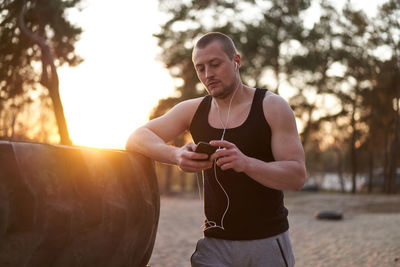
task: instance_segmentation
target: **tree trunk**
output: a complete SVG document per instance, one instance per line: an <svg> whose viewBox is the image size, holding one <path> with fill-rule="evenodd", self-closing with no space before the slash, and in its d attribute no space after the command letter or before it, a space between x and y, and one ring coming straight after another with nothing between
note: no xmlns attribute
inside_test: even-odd
<svg viewBox="0 0 400 267"><path fill-rule="evenodd" d="M369 151L369 178L367 192L370 193L372 192L373 178L374 159L374 155L371 143L372 142L370 139L369 144L370 142Z"/></svg>
<svg viewBox="0 0 400 267"><path fill-rule="evenodd" d="M279 76L280 70L279 61L278 63L279 58L277 58L277 61L275 66L274 67L274 71L276 79L277 84L276 85L275 92L278 96L279 94L280 80Z"/></svg>
<svg viewBox="0 0 400 267"><path fill-rule="evenodd" d="M388 193L388 187L389 177L388 172L390 161L389 163L390 158L389 153L389 145L390 133L389 135L390 130L386 129L385 133L384 148L384 160L383 175L384 179L383 184L383 192Z"/></svg>
<svg viewBox="0 0 400 267"><path fill-rule="evenodd" d="M59 93L59 81L56 68L54 62L54 58L50 50L50 48L46 43L45 38L35 34L32 32L25 26L24 19L25 11L23 7L18 17L18 26L22 33L33 42L37 44L40 47L42 55L42 71L41 84L45 86L48 89L51 100L52 100L54 113L58 128L60 139L60 144L67 145L72 145L72 142L70 138L65 117L63 108Z"/></svg>
<svg viewBox="0 0 400 267"><path fill-rule="evenodd" d="M339 180L341 188L341 192L344 193L345 193L345 187L343 173L342 155L340 149L336 149L337 159L337 168Z"/></svg>
<svg viewBox="0 0 400 267"><path fill-rule="evenodd" d="M355 118L356 104L356 100L354 100L353 105L352 115L351 122L352 131L351 144L350 143L351 149L351 161L352 181L352 189L351 191L354 195L356 192L356 186L357 164L356 145L355 146L357 136L355 124Z"/></svg>
<svg viewBox="0 0 400 267"><path fill-rule="evenodd" d="M60 143L64 145L72 145L72 142L70 138L64 113L64 111L62 103L60 98L58 86L52 89L48 88L53 105L54 112L58 128L58 130L60 138Z"/></svg>
<svg viewBox="0 0 400 267"><path fill-rule="evenodd" d="M398 142L399 120L399 97L396 97L395 110L395 120L394 125L393 136L390 149L391 151L390 156L391 154L390 160L388 180L388 193L391 194L396 192L396 187L397 165L397 157L398 152L397 150L398 146Z"/></svg>
<svg viewBox="0 0 400 267"><path fill-rule="evenodd" d="M309 136L311 131L313 122L312 120L312 116L314 109L313 105L308 108L308 119L305 127L301 135L302 139L303 148L304 147L305 147L307 143L308 139Z"/></svg>
<svg viewBox="0 0 400 267"><path fill-rule="evenodd" d="M17 116L17 113L15 113L12 115L11 130L11 134L9 139L12 141L13 141L15 133L15 124Z"/></svg>

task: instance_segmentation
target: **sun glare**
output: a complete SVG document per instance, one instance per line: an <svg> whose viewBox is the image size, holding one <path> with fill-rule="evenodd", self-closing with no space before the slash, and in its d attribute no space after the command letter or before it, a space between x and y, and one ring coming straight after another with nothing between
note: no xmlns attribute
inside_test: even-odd
<svg viewBox="0 0 400 267"><path fill-rule="evenodd" d="M156 2L151 1L137 9L134 2L119 0L124 7L122 10L116 2L111 5L107 2L89 0L85 9L80 14L74 13L72 20L84 29L81 40L77 43L76 50L86 61L76 67L63 67L59 69L60 83L60 91L71 139L75 145L103 148L113 148L120 149L125 147L125 143L130 134L138 127L142 125L148 120L149 114L160 98L165 98L173 92L173 82L167 71L155 58L158 52L156 41L151 35L158 30L157 20L150 16L144 17L139 14L154 13L157 9ZM118 8L118 12L112 12L113 8ZM105 15L113 17L104 20Z"/></svg>
<svg viewBox="0 0 400 267"><path fill-rule="evenodd" d="M168 95L168 91L156 90L164 86L164 89L168 89L168 80L160 74L154 76L155 79L164 80L163 85L155 82L143 86L143 82L137 82L136 79L141 80L151 81L150 77L146 77L146 73L131 74L131 78L125 73L126 80L122 79L115 81L106 79L107 71L83 64L80 69L80 73L75 73L75 69L66 69L62 71L62 79L61 96L63 100L65 112L71 138L75 145L79 145L103 148L123 148L128 137L133 130L147 122L151 109L157 104L157 100ZM121 65L120 67L128 71L132 67L128 65ZM117 73L110 71L107 76L118 75Z"/></svg>

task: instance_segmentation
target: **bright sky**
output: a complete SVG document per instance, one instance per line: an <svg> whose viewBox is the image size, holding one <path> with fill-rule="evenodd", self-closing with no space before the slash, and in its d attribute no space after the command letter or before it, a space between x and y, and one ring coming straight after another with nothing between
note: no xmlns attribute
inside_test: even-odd
<svg viewBox="0 0 400 267"><path fill-rule="evenodd" d="M140 1L116 0L112 2L103 0L86 0L83 11L71 13L71 20L85 30L77 44L76 52L86 60L78 66L73 68L64 67L59 69L61 95L71 138L76 145L112 148L123 148L129 135L133 130L146 122L150 111L157 103L160 98L168 97L173 91L173 82L166 69L155 58L159 51L155 38L151 35L158 31L158 25L164 15L158 13L157 1Z"/></svg>
<svg viewBox="0 0 400 267"><path fill-rule="evenodd" d="M70 19L85 30L76 46L76 52L86 60L78 66L73 68L64 67L59 69L61 95L71 138L76 145L106 148L123 148L130 133L135 129L146 122L150 111L157 103L159 99L171 95L173 91L173 82L167 71L156 58L159 51L155 39L152 34L158 32L159 25L166 16L158 11L158 0L146 1L115 0L111 2L103 0L86 0L82 12L71 12ZM368 14L373 14L378 0L370 1L357 0L355 5L360 8L362 4Z"/></svg>

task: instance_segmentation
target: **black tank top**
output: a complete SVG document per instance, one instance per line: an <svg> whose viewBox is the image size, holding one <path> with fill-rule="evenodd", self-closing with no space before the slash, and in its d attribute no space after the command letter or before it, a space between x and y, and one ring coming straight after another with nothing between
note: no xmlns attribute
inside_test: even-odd
<svg viewBox="0 0 400 267"><path fill-rule="evenodd" d="M283 195L282 191L269 188L259 183L245 174L229 170L223 171L216 166L217 177L229 197L229 208L223 220L224 230L219 228L209 228L204 231L204 236L232 240L248 240L266 238L285 232L289 227L287 218L288 212L283 203ZM271 146L271 129L265 118L263 110L263 100L267 90L256 88L250 112L244 123L237 127L226 129L225 140L235 144L245 155L262 160L266 162L274 161ZM206 217L205 221L212 221L221 227L221 220L228 203L226 196L216 180L213 168L204 171L204 207ZM201 141L208 142L212 140L220 140L223 130L212 127L208 122L208 116L211 105L212 97L207 95L200 104L193 118L189 130L195 143Z"/></svg>

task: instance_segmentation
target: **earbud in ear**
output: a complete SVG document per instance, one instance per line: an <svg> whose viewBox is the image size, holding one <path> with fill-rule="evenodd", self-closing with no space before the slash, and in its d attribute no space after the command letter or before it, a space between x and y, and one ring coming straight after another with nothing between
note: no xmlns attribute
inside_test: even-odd
<svg viewBox="0 0 400 267"><path fill-rule="evenodd" d="M238 65L236 61L235 64L235 70L237 70Z"/></svg>

